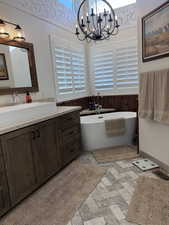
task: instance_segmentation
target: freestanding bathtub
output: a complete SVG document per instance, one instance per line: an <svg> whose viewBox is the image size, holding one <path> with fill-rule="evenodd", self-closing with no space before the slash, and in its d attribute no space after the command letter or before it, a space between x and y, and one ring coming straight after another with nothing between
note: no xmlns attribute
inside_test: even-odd
<svg viewBox="0 0 169 225"><path fill-rule="evenodd" d="M83 149L88 151L92 151L97 149L106 148L123 145L131 145L133 139L136 126L136 113L134 112L117 112L113 113L109 113L97 115L93 115L81 117L81 123L82 141ZM121 136L108 137L106 134L105 129L105 125L104 120L109 119L114 119L117 118L123 118L125 119L126 131L125 135Z"/></svg>

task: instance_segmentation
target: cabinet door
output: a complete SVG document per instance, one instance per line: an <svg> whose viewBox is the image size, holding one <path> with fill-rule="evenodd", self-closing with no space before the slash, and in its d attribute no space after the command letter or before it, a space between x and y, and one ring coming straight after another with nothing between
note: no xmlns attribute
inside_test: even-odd
<svg viewBox="0 0 169 225"><path fill-rule="evenodd" d="M35 129L35 138L33 144L35 159L36 170L38 182L40 184L42 183L57 172L60 168L60 159L56 135L56 131L55 120L50 120L52 121L48 121L36 126Z"/></svg>
<svg viewBox="0 0 169 225"><path fill-rule="evenodd" d="M8 181L12 205L16 204L18 202L30 193L31 193L35 186L35 175L33 159L31 142L32 136L31 130L27 128L21 130L13 132L3 136L2 139L2 145L3 151L5 158L5 163Z"/></svg>
<svg viewBox="0 0 169 225"><path fill-rule="evenodd" d="M4 166L4 163L3 156L0 148L0 216L4 214L10 207L10 202L8 186L7 182L6 173Z"/></svg>

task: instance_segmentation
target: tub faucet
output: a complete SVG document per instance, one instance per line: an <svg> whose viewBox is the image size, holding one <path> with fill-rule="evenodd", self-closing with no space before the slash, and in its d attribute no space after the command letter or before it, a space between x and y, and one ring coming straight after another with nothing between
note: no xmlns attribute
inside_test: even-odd
<svg viewBox="0 0 169 225"><path fill-rule="evenodd" d="M102 105L96 104L96 114L100 114L101 113Z"/></svg>

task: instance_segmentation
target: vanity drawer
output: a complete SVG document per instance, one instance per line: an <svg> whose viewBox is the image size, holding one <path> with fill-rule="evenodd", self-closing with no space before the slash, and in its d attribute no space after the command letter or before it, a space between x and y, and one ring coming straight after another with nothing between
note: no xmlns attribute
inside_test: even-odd
<svg viewBox="0 0 169 225"><path fill-rule="evenodd" d="M59 117L59 127L62 129L66 129L73 126L77 124L80 124L80 115L79 111L77 112L69 113L69 114Z"/></svg>
<svg viewBox="0 0 169 225"><path fill-rule="evenodd" d="M64 141L67 142L65 143L70 142L74 139L80 138L80 127L81 126L78 125L74 126L63 131L63 133Z"/></svg>
<svg viewBox="0 0 169 225"><path fill-rule="evenodd" d="M64 142L64 147L62 156L63 158L62 157L63 166L64 166L70 162L78 156L80 155L81 149L81 144L79 136L78 136L72 140L65 143Z"/></svg>

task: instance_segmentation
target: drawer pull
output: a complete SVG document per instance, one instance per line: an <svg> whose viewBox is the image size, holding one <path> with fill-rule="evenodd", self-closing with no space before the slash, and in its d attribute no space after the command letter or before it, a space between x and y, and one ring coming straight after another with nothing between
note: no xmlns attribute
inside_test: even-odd
<svg viewBox="0 0 169 225"><path fill-rule="evenodd" d="M66 121L72 121L73 120L72 116L71 118L66 118Z"/></svg>
<svg viewBox="0 0 169 225"><path fill-rule="evenodd" d="M74 133L74 131L72 131L67 134L69 135L73 135Z"/></svg>
<svg viewBox="0 0 169 225"><path fill-rule="evenodd" d="M32 139L35 140L36 138L36 136L35 131L32 131Z"/></svg>
<svg viewBox="0 0 169 225"><path fill-rule="evenodd" d="M70 150L70 153L72 153L76 150L74 148Z"/></svg>
<svg viewBox="0 0 169 225"><path fill-rule="evenodd" d="M37 138L40 138L40 131L39 130L35 131L37 132Z"/></svg>

